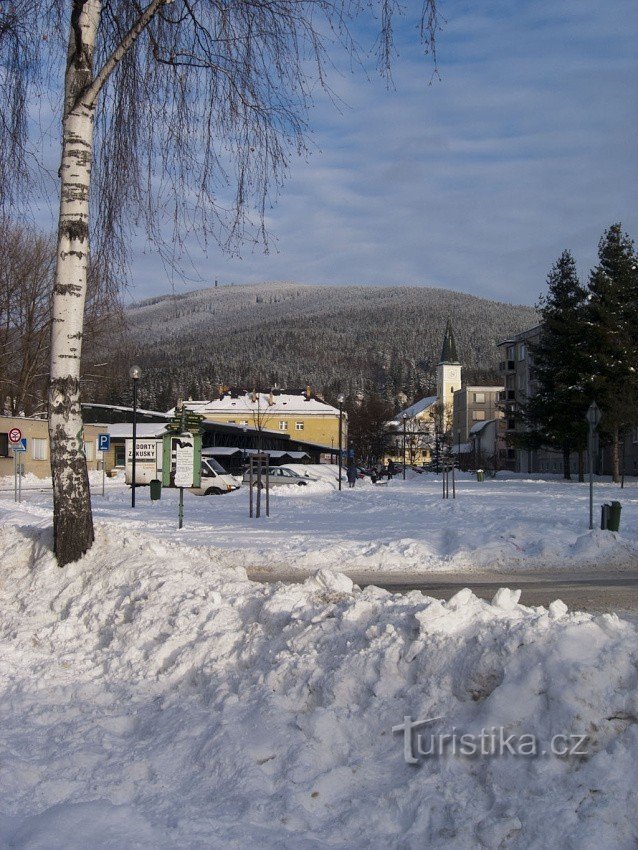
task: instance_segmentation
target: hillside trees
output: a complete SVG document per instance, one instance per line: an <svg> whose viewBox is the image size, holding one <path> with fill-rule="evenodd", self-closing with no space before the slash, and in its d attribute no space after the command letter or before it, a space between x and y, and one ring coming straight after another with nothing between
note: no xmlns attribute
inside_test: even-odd
<svg viewBox="0 0 638 850"><path fill-rule="evenodd" d="M290 153L303 151L312 86L325 86L326 32L354 53L347 23L364 10L380 12L379 67L387 75L392 57L392 19L399 6L389 0L364 5L354 0L271 0L235 0L222 4L207 0L149 0L145 6L124 0L17 0L0 8L0 94L3 104L0 131L0 201L6 205L26 203L29 156L27 138L30 98L41 95L64 66L64 89L59 98L61 121L60 207L52 304L49 411L54 503L54 548L61 566L82 556L94 539L80 405L80 372L91 241L94 261L109 282L125 268L131 220L144 225L159 251L168 243L167 260L172 263L184 232L196 231L201 241L211 238L233 247L249 232L265 241L265 209L285 173ZM436 0L424 0L420 31L426 46L433 47L437 27ZM175 226L173 237L167 240L161 226L168 220ZM256 233L251 227L253 210L257 219Z"/></svg>

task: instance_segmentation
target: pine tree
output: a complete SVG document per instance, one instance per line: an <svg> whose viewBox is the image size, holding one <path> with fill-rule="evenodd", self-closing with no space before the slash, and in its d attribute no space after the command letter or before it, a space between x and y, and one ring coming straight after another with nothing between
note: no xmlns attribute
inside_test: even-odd
<svg viewBox="0 0 638 850"><path fill-rule="evenodd" d="M603 413L600 430L612 442L612 477L615 482L620 481L620 436L629 427L638 422L638 292L638 261L632 240L622 230L621 223L615 223L605 233L599 243L599 264L591 271L589 285L589 312L591 346L590 355L594 397Z"/></svg>
<svg viewBox="0 0 638 850"><path fill-rule="evenodd" d="M534 362L533 375L536 385L536 391L521 408L521 415L528 429L523 439L528 447L546 446L562 451L564 478L570 479L570 457L573 451L579 451L579 478L583 473L582 454L586 446L587 432L585 413L591 401L591 371L588 353L587 290L580 284L573 255L565 250L550 271L547 279L548 291L537 303L542 328L539 342L529 348Z"/></svg>

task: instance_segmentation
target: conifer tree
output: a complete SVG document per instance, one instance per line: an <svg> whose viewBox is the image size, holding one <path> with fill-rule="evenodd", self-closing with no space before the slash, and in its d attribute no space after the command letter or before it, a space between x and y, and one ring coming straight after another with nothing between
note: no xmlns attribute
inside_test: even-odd
<svg viewBox="0 0 638 850"><path fill-rule="evenodd" d="M579 451L579 478L583 473L582 454L586 446L587 432L585 414L591 399L591 375L587 337L587 289L580 284L573 255L566 249L550 270L547 280L548 292L537 302L542 328L539 342L529 348L533 359L533 376L536 383L536 391L522 408L521 415L528 428L523 438L528 448L544 446L562 451L564 478L570 479L570 458L573 451Z"/></svg>
<svg viewBox="0 0 638 850"><path fill-rule="evenodd" d="M604 234L599 243L599 263L590 273L588 314L589 320L590 364L593 394L603 414L600 430L610 440L612 447L612 476L614 481L620 481L620 438L627 428L638 422L638 261L632 240L622 230L621 223L614 223Z"/></svg>

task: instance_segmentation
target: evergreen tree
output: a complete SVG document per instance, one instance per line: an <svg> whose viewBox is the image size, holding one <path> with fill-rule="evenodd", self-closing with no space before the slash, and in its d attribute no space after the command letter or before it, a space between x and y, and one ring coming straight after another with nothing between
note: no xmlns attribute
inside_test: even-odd
<svg viewBox="0 0 638 850"><path fill-rule="evenodd" d="M599 242L599 264L591 271L589 285L589 317L591 332L590 364L594 397L603 413L600 431L608 437L612 445L612 476L614 481L620 481L620 437L628 427L638 422L638 292L638 261L632 240L622 230L620 223L615 223L607 230Z"/></svg>
<svg viewBox="0 0 638 850"><path fill-rule="evenodd" d="M566 249L554 265L547 278L548 293L541 297L537 306L541 319L542 330L539 342L530 347L536 391L522 407L520 414L528 429L520 441L528 448L548 447L562 451L564 478L570 479L570 456L573 451L580 452L579 477L583 474L582 454L586 448L587 432L585 413L591 401L591 372L588 352L587 291L579 281L573 256Z"/></svg>

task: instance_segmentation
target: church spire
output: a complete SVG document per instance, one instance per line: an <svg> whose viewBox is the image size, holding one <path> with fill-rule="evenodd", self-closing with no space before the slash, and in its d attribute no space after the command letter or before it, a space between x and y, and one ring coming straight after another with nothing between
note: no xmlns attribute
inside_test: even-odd
<svg viewBox="0 0 638 850"><path fill-rule="evenodd" d="M440 364L459 364L459 362L454 335L450 319L448 319L445 334L441 357Z"/></svg>

